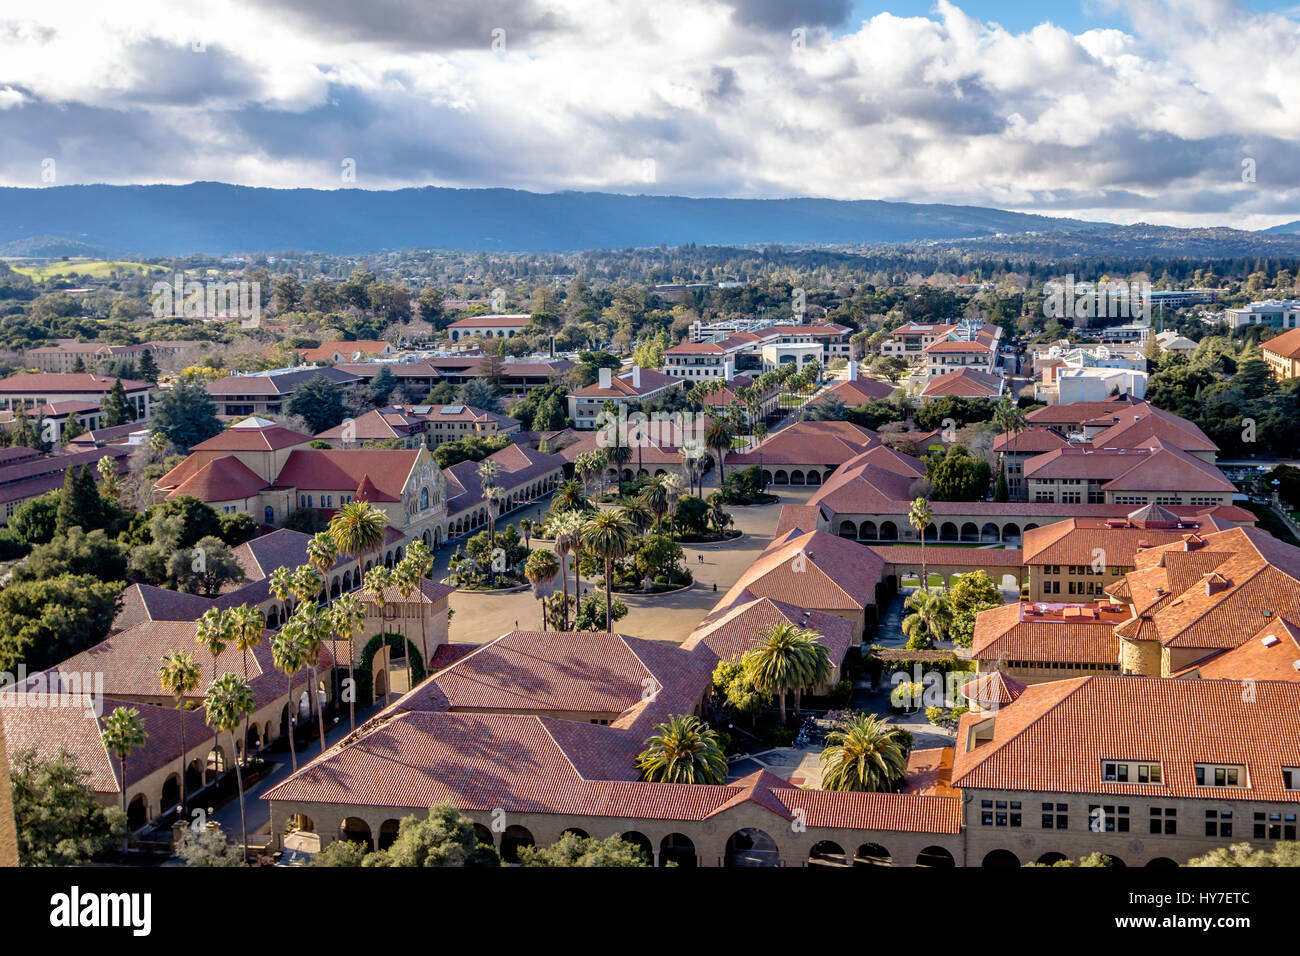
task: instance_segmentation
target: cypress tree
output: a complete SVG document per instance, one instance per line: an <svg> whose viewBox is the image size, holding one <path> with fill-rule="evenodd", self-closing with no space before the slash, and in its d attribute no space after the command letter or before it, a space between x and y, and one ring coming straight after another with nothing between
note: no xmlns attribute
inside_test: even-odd
<svg viewBox="0 0 1300 956"><path fill-rule="evenodd" d="M116 380L102 405L105 427L112 427L130 422L133 418L130 405L120 378Z"/></svg>

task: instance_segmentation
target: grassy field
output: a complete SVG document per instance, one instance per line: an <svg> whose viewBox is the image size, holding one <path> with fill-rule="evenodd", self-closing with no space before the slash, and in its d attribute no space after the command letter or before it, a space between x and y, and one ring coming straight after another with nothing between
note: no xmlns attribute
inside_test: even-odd
<svg viewBox="0 0 1300 956"><path fill-rule="evenodd" d="M165 267L127 261L93 260L67 260L40 266L11 266L14 270L39 282L58 276L88 275L98 278L108 277L113 271L145 273L157 272L162 273L168 272Z"/></svg>

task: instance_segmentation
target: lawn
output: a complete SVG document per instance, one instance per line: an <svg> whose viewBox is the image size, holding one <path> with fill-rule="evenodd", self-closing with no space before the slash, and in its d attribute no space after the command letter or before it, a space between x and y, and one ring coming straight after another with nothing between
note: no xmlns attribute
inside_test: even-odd
<svg viewBox="0 0 1300 956"><path fill-rule="evenodd" d="M16 271L31 278L35 281L43 281L59 276L68 277L86 275L97 278L105 278L111 275L113 271L144 273L157 272L164 273L169 270L162 266L126 261L94 260L66 260L39 266L10 266Z"/></svg>

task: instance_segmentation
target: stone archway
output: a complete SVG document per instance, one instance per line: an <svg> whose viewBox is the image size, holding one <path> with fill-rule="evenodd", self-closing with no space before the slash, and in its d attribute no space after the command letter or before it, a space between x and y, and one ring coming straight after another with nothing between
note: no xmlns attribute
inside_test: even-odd
<svg viewBox="0 0 1300 956"><path fill-rule="evenodd" d="M892 866L892 858L888 849L878 843L866 843L859 846L855 852L852 861L852 866Z"/></svg>
<svg viewBox="0 0 1300 956"><path fill-rule="evenodd" d="M371 850L375 849L374 845L370 825L361 818L353 817L347 817L340 823L338 839L345 841L359 843Z"/></svg>
<svg viewBox="0 0 1300 956"><path fill-rule="evenodd" d="M693 841L686 835L679 833L670 833L663 838L660 845L660 867L666 866L670 861L681 867L695 867L699 864Z"/></svg>
<svg viewBox="0 0 1300 956"><path fill-rule="evenodd" d="M724 864L728 867L775 867L781 865L779 850L773 838L763 830L758 828L744 828L732 834L726 842Z"/></svg>
<svg viewBox="0 0 1300 956"><path fill-rule="evenodd" d="M634 830L625 832L621 836L622 840L637 847L643 855L647 865L652 865L654 860L653 851L653 845L649 838L642 833Z"/></svg>
<svg viewBox="0 0 1300 956"><path fill-rule="evenodd" d="M520 849L526 846L535 846L536 842L530 830L520 825L510 825L502 834L500 853L502 859L508 863L519 863L518 853Z"/></svg>
<svg viewBox="0 0 1300 956"><path fill-rule="evenodd" d="M917 856L916 863L917 867L955 867L955 861L950 851L943 847L933 845L923 848Z"/></svg>
<svg viewBox="0 0 1300 956"><path fill-rule="evenodd" d="M993 868L1018 868L1020 864L1018 857L1011 851L1004 849L998 849L989 852L983 859L981 866Z"/></svg>
<svg viewBox="0 0 1300 956"><path fill-rule="evenodd" d="M832 841L821 841L813 845L809 852L808 865L844 867L849 865L843 847Z"/></svg>

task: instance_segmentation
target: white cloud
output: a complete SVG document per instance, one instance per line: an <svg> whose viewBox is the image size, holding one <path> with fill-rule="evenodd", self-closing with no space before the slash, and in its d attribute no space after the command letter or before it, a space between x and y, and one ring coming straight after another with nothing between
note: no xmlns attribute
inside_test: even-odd
<svg viewBox="0 0 1300 956"><path fill-rule="evenodd" d="M718 0L490 0L413 22L408 4L381 0L363 9L337 3L141 0L124 9L67 0L11 0L0 20L0 184L33 185L42 156L59 158L62 181L147 182L215 179L273 186L338 187L341 158L356 158L359 186L427 184L748 196L802 195L975 203L1117 220L1260 225L1300 216L1300 83L1300 25L1292 15L1249 12L1229 0L1130 0L1122 5L1133 28L1070 33L1047 22L1021 34L981 22L944 0L931 18L879 15L835 36L820 22L806 25L802 50L793 49L789 23L801 6L771 0L741 16ZM1240 159L1258 160L1258 183L1240 183ZM505 49L493 52L492 29L504 29ZM841 6L818 5L828 23Z"/></svg>

